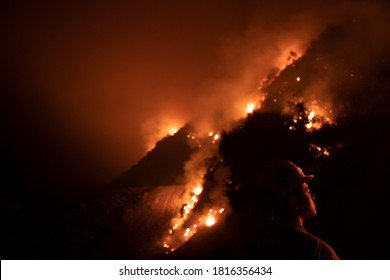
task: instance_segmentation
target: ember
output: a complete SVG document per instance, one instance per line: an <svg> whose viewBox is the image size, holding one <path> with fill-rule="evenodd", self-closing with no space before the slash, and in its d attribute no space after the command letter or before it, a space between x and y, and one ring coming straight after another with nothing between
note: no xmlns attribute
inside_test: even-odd
<svg viewBox="0 0 390 280"><path fill-rule="evenodd" d="M200 186L195 187L195 189L193 191L195 195L200 195L203 190L202 186L198 185Z"/></svg>
<svg viewBox="0 0 390 280"><path fill-rule="evenodd" d="M323 148L312 143L311 143L309 147L309 151L311 151L314 155L315 158L325 157L329 157L330 155L329 149L323 147Z"/></svg>
<svg viewBox="0 0 390 280"><path fill-rule="evenodd" d="M255 104L253 103L248 103L246 109L247 114L249 114L253 113L253 112L255 109Z"/></svg>
<svg viewBox="0 0 390 280"><path fill-rule="evenodd" d="M206 226L210 226L214 225L216 221L214 217L214 216L209 215L206 220L205 223Z"/></svg>
<svg viewBox="0 0 390 280"><path fill-rule="evenodd" d="M172 136L177 133L178 129L179 128L173 127L169 127L168 130L168 135Z"/></svg>

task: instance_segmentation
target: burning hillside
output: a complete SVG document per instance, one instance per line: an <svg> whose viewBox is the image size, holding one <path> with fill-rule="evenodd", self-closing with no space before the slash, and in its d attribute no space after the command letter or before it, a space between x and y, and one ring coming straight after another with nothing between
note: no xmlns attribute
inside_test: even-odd
<svg viewBox="0 0 390 280"><path fill-rule="evenodd" d="M387 175L389 153L390 103L389 94L390 56L387 38L377 37L365 22L352 18L339 25L330 27L305 51L287 48L282 52L281 68L270 70L266 77L261 76L251 89L219 85L220 93L211 96L205 109L215 106L215 111L206 110L180 128L182 121L162 122L155 135L162 138L156 144L148 143L148 153L135 165L94 196L90 196L72 205L60 206L58 210L46 214L53 223L42 225L31 219L32 234L20 233L11 239L28 239L28 247L20 246L18 255L27 258L80 258L115 259L180 257L187 258L238 258L235 251L244 235L264 221L268 213L250 213L250 196L257 181L259 172L270 159L285 158L295 162L316 176L312 183L318 200L319 216L308 226L320 236L326 236L342 258L363 259L387 257L385 247L388 234L386 200L389 194ZM238 89L234 98L227 94L225 99L223 89L230 92ZM372 40L374 44L362 44L361 40Z"/></svg>
<svg viewBox="0 0 390 280"><path fill-rule="evenodd" d="M380 131L387 127L389 100L387 96L389 89L385 73L389 73L389 52L380 47L374 50L376 56L381 55L382 59L375 64L360 58L361 52L351 52L350 44L359 44L357 34L361 29L361 23L353 19L340 26L329 27L302 58L295 60L268 83L258 91L258 103L247 103L246 110L248 116L240 121L232 130L224 131L219 147L222 166L228 166L230 172L224 179L223 192L229 199L229 205L234 213L244 212L252 189L256 184L259 171L272 158L287 158L298 163L318 176L319 181L313 183L315 187L321 186L319 192L331 201L321 203L330 203L335 200L341 203L335 207L340 214L343 210L343 199L348 200L345 196L343 184L350 186L349 190L358 200L365 199L360 194L361 188L367 187L364 179L374 166L375 174L382 174L374 180L378 191L384 194L386 190L381 187L386 180L383 176L386 166L380 166L383 162L383 153L388 155L389 149ZM205 237L207 231L198 237L194 236L191 241L194 245L185 246L175 257L200 257L235 258L224 249L218 246L202 253L194 247L202 246L202 242L210 246L216 243L221 235L214 233L222 230L225 235L228 230L237 232L221 246L229 247L231 243L239 243L237 237L242 235L242 230L223 225L209 232L210 238ZM336 230L328 217L336 214L333 208L324 204L323 225L314 224L313 229L323 233L327 227L335 229L328 234L334 234L340 229L344 231L345 237L350 229L360 230L356 224L342 225ZM351 248L350 241L339 237L334 237L334 242L343 256L353 259L363 253ZM339 177L343 171L351 177L349 181ZM374 153L370 156L361 150L373 149ZM380 257L380 250L377 246L373 253ZM249 230L246 226L238 222L236 226ZM190 235L191 228L186 228L184 235ZM353 173L354 168L360 171L360 177ZM368 74L365 64L374 72ZM382 204L377 198L370 202ZM370 135L363 138L361 133ZM372 35L363 33L361 37ZM228 216L227 224L231 223Z"/></svg>

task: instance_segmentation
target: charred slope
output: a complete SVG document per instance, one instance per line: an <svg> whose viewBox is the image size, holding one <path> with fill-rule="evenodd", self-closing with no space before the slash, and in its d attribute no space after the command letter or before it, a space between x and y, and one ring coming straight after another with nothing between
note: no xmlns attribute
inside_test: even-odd
<svg viewBox="0 0 390 280"><path fill-rule="evenodd" d="M174 136L168 136L157 143L155 148L151 151L137 163L107 186L108 188L117 187L149 186L170 185L183 184L184 164L190 157L194 149L187 143L188 127L187 125L178 131Z"/></svg>

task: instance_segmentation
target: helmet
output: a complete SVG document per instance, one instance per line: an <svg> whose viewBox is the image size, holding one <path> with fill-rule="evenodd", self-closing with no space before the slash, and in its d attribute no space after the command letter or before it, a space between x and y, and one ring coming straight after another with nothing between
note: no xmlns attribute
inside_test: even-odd
<svg viewBox="0 0 390 280"><path fill-rule="evenodd" d="M273 195L279 197L284 195L289 192L293 190L301 184L310 180L315 176L311 175L305 175L299 167L293 163L287 160L273 160L266 165L261 174L259 178L258 185L260 192L265 192Z"/></svg>

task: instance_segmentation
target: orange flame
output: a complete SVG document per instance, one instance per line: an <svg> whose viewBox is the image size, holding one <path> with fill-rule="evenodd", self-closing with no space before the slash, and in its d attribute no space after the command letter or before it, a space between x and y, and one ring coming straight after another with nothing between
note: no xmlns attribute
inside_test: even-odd
<svg viewBox="0 0 390 280"><path fill-rule="evenodd" d="M253 112L255 109L255 103L248 103L246 107L246 113L249 114L253 113Z"/></svg>
<svg viewBox="0 0 390 280"><path fill-rule="evenodd" d="M162 139L167 136L172 136L177 133L180 128L184 125L184 121L178 118L168 117L163 117L156 119L151 119L142 124L142 130L145 137L146 143L146 152L150 151L155 147L156 143Z"/></svg>
<svg viewBox="0 0 390 280"><path fill-rule="evenodd" d="M197 185L193 191L194 194L198 196L199 195L200 195L203 190L202 186L198 185L198 187Z"/></svg>
<svg viewBox="0 0 390 280"><path fill-rule="evenodd" d="M167 132L168 130L168 135L172 136L177 133L178 129L179 128L175 127L171 126L172 127L168 127Z"/></svg>
<svg viewBox="0 0 390 280"><path fill-rule="evenodd" d="M215 224L216 222L215 217L211 215L208 215L207 219L206 217L205 225L209 227Z"/></svg>

